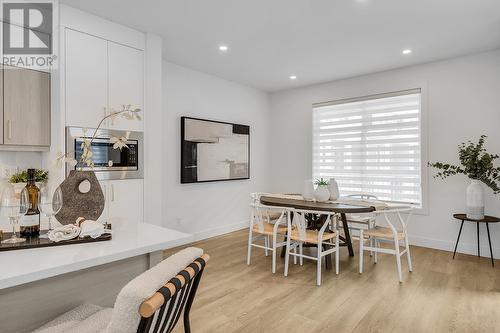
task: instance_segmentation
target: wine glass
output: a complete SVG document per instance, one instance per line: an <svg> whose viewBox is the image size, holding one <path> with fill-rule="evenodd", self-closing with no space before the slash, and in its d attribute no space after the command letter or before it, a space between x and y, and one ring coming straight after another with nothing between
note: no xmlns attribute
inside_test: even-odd
<svg viewBox="0 0 500 333"><path fill-rule="evenodd" d="M39 237L42 238L48 238L48 233L52 230L52 226L51 221L53 216L54 216L61 210L63 202L62 192L60 187L58 185L56 188L52 187L47 183L41 185L40 189L38 206L41 213L48 218L49 230L44 234Z"/></svg>
<svg viewBox="0 0 500 333"><path fill-rule="evenodd" d="M27 191L22 190L20 194L16 194L13 185L9 184L3 189L0 201L0 210L3 216L7 217L12 225L13 232L11 238L6 240L2 241L3 244L13 244L20 243L26 241L26 239L18 237L16 230L16 226L19 222L20 218L27 213L29 204L28 195Z"/></svg>

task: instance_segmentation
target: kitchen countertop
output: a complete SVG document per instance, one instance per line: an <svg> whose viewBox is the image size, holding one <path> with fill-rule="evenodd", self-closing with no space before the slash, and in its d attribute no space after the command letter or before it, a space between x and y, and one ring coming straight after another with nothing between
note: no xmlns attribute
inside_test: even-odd
<svg viewBox="0 0 500 333"><path fill-rule="evenodd" d="M185 244L193 239L192 235L174 230L165 228L150 224L140 223L131 226L114 228L111 241L72 245L11 251L0 253L0 289L3 289L87 268L112 262Z"/></svg>

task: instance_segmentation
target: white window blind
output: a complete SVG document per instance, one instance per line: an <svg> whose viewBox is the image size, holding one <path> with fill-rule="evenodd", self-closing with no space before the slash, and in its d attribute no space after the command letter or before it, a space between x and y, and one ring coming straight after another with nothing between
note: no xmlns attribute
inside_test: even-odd
<svg viewBox="0 0 500 333"><path fill-rule="evenodd" d="M409 203L420 205L422 201L421 178L421 94L420 89L411 90L317 104L313 106L313 178L335 178L338 182L341 195L356 194L374 194L381 200Z"/></svg>

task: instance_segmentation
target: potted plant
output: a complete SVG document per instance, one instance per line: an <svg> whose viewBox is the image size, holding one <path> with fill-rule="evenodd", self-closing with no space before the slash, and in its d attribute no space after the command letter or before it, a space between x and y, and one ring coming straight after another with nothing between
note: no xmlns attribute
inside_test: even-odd
<svg viewBox="0 0 500 333"><path fill-rule="evenodd" d="M489 154L484 147L486 135L481 135L478 143L474 143L469 140L467 143L463 143L459 145L459 157L461 165L459 166L439 162L433 163L428 163L429 166L442 170L434 176L443 179L453 175L462 174L466 175L471 181L467 188L466 194L467 214L467 218L478 219L484 219L484 192L482 183L492 189L495 195L500 193L500 167L495 167L493 162L500 157L498 154Z"/></svg>
<svg viewBox="0 0 500 333"><path fill-rule="evenodd" d="M27 184L27 171L23 170L14 174L10 176L9 181L13 186L16 194L20 194L21 192ZM48 181L48 170L39 169L35 169L35 180L37 187L41 188L40 187L43 183Z"/></svg>
<svg viewBox="0 0 500 333"><path fill-rule="evenodd" d="M316 200L319 201L328 201L330 197L330 193L328 189L329 182L328 181L323 179L324 178L319 178L321 179L314 181L317 186L317 187L314 194Z"/></svg>

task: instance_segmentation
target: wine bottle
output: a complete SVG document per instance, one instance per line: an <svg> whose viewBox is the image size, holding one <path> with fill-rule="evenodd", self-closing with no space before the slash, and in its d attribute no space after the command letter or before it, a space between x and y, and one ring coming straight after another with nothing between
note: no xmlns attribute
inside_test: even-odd
<svg viewBox="0 0 500 333"><path fill-rule="evenodd" d="M38 201L40 193L39 189L35 183L35 169L28 169L27 172L28 177L27 181L27 185L23 191L27 191L28 195L28 210L26 214L22 218L20 224L20 233L21 237L38 237L40 233L40 212L38 206Z"/></svg>

